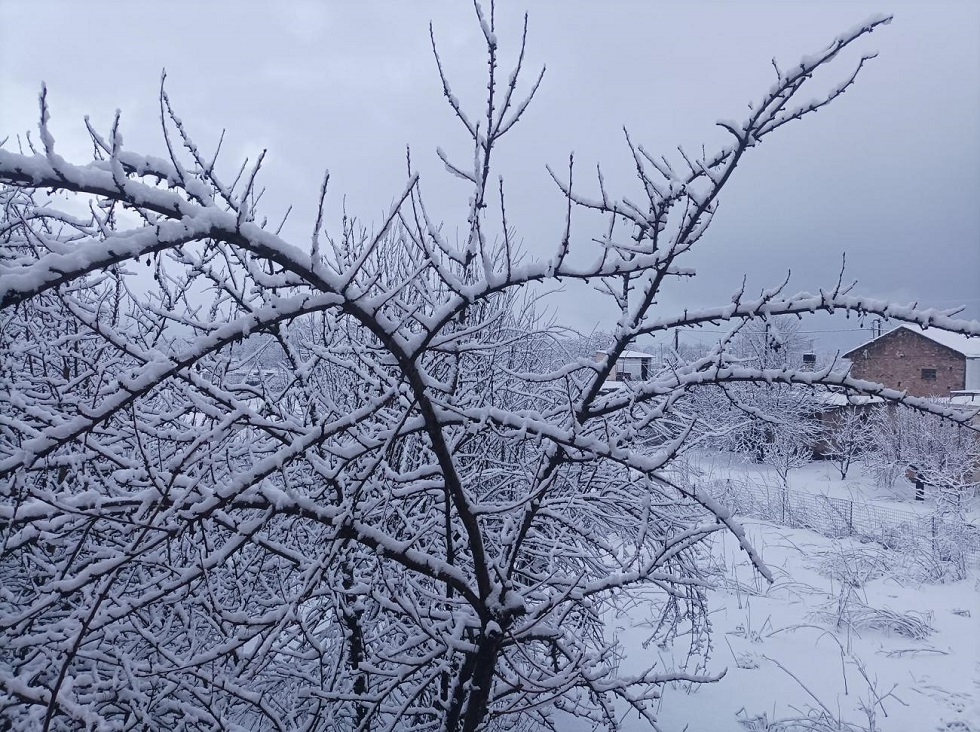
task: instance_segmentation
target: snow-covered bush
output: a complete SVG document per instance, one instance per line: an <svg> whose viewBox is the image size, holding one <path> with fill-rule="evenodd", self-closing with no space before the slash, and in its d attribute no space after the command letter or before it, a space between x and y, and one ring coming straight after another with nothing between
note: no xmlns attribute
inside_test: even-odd
<svg viewBox="0 0 980 732"><path fill-rule="evenodd" d="M965 500L980 482L980 440L975 429L968 429L953 421L931 414L900 406L893 408L877 408L868 424L873 448L868 457L868 463L880 483L889 486L901 479L913 481L917 478L924 486L926 493L934 496L939 514L959 514L963 509ZM959 408L961 421L975 416L976 410ZM954 413L958 407L945 401L940 401L936 404Z"/></svg>
<svg viewBox="0 0 980 732"><path fill-rule="evenodd" d="M119 116L106 135L89 126L94 159L78 165L58 155L42 91L39 144L23 152L0 147L3 218L0 228L0 533L0 713L11 728L354 729L474 730L500 724L554 726L555 709L617 728L621 703L651 721L662 684L712 681L702 670L707 624L698 560L701 542L716 531L733 531L761 573L767 572L734 519L695 482L676 481L668 470L699 418L678 408L690 392L730 384L762 384L780 390L825 383L866 390L870 387L829 371L737 362L723 344L703 357L607 395L601 388L615 360L637 337L708 323L738 330L752 320L843 309L980 334L980 325L854 296L840 283L816 294L740 293L721 307L664 317L654 308L663 285L692 273L680 265L712 221L722 191L744 156L779 128L825 106L849 88L865 59L826 95L810 102L810 78L888 18L876 17L782 72L741 122L719 122L731 140L713 153L667 161L629 141L639 181L639 203L611 197L602 182L592 197L573 184L574 165L554 178L569 207L563 234L549 257L522 256L505 217L504 183L495 181L494 152L525 110L540 77L520 96L522 51L510 76L501 76L492 14L480 14L488 61L487 106L476 115L461 106L439 63L445 95L473 150L466 164L438 154L471 191L470 206L445 226L432 219L413 168L386 218L370 231L349 218L329 237L322 204L309 241L289 240L257 212L259 161L230 169L199 148L161 91L164 152L154 158L124 148ZM553 357L558 336L528 314L524 291L571 279L609 293L619 309L607 361ZM656 665L639 675L618 675L619 651L603 631L607 612L626 598L645 602L663 641L689 639L692 659L685 668ZM603 217L608 233L598 244L572 227L572 210ZM644 442L656 424L673 439ZM459 223L460 241L444 237Z"/></svg>
<svg viewBox="0 0 980 732"><path fill-rule="evenodd" d="M838 469L842 480L847 478L848 473L853 464L873 447L872 430L869 422L870 416L866 408L851 406L845 406L830 412L826 417L822 439L823 455Z"/></svg>

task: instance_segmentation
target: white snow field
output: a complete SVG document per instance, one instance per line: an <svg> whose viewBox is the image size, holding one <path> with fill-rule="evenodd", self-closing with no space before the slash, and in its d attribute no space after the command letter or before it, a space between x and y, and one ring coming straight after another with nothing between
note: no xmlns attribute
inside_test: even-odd
<svg viewBox="0 0 980 732"><path fill-rule="evenodd" d="M980 573L974 561L967 566L965 578L953 580L956 572L928 557L888 550L875 542L853 538L834 539L809 531L743 518L750 539L776 578L771 586L754 570L732 535L718 533L712 546L709 601L713 646L707 670L725 676L716 683L692 687L677 683L665 689L658 717L662 732L862 732L980 732ZM791 476L791 488L834 495L853 495L914 511L930 511L930 501L914 506L897 485L894 494L883 495L857 470L847 481L835 480L832 466L814 463ZM612 621L612 630L626 649L622 672L635 674L657 663L682 664L684 653L646 643L652 627L636 608L625 610ZM742 464L723 466L715 455L712 475L748 475L766 468ZM650 727L624 711L625 730L644 730ZM590 729L574 721L561 729Z"/></svg>
<svg viewBox="0 0 980 732"><path fill-rule="evenodd" d="M838 471L830 461L814 460L803 467L791 470L788 476L788 489L831 498L845 499L885 509L928 515L936 511L937 503L931 489L927 487L925 502L914 501L914 485L902 476L889 487L879 486L863 463L857 462L850 468L846 479L841 479ZM735 483L749 484L758 488L774 490L779 488L780 482L775 470L768 466L751 462L739 455L723 452L705 451L690 455L686 461L702 480L722 481L728 479ZM962 506L963 518L980 524L980 494L976 491L964 496Z"/></svg>
<svg viewBox="0 0 980 732"><path fill-rule="evenodd" d="M715 548L717 589L710 593L715 648L709 670L728 670L722 681L697 688L692 694L681 688L666 691L659 719L664 730L749 730L753 732L803 730L880 730L884 732L951 730L980 731L980 708L977 704L977 660L980 656L980 592L976 570L961 580L940 585L917 580L914 562L876 546L851 540L832 540L804 530L746 521L748 533L777 578L772 586L756 576L730 537L720 537ZM623 623L622 637L631 651L627 662L641 666L656 649L643 649L643 623L632 617ZM788 720L808 720L795 725Z"/></svg>

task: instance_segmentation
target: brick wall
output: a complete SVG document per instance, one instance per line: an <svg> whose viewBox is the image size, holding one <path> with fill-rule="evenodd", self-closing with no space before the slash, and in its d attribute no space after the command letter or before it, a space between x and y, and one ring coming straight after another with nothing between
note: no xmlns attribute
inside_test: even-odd
<svg viewBox="0 0 980 732"><path fill-rule="evenodd" d="M883 336L876 341L849 354L852 361L850 375L856 378L879 382L890 387L906 390L912 396L948 396L950 391L964 389L966 361L964 356L910 330L900 328ZM935 369L935 381L922 379L922 369Z"/></svg>

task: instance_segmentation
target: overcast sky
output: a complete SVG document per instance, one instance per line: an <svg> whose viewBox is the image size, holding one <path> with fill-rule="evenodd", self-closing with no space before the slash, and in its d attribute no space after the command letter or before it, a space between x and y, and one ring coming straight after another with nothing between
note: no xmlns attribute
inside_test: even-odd
<svg viewBox="0 0 980 732"><path fill-rule="evenodd" d="M512 51L524 9L531 13L527 77L546 63L544 85L524 121L503 142L497 171L506 178L509 218L531 254L548 255L561 237L563 202L544 166L563 168L573 150L582 175L601 161L611 193L636 194L622 127L649 150L669 154L681 143L691 150L724 142L715 120L740 117L773 81L772 56L787 66L875 12L895 13L895 21L866 39L860 50L880 52L851 90L829 108L776 134L748 155L724 195L714 225L689 264L698 267L698 278L670 290L661 301L665 315L680 307L726 303L746 273L751 291L780 282L792 268L791 291L832 286L845 251L848 274L864 294L943 308L966 304L966 316L980 319L980 2L660 2L578 3L501 0L496 11L503 51ZM53 127L62 155L80 161L90 153L81 119L86 114L106 130L116 107L122 110L125 146L162 156L157 95L161 69L167 68L169 91L179 113L206 150L226 127L226 165L267 147L265 214L277 220L291 202L295 206L287 232L306 243L321 175L331 170L331 212L336 222L343 202L364 221L377 221L405 183L405 146L410 145L428 197L452 230L464 225L468 189L443 171L434 153L437 145L465 160L466 142L442 96L427 36L431 19L450 78L464 102L477 103L484 88L482 39L467 2L83 3L0 0L0 138L36 127L38 89L48 82ZM599 296L571 290L550 300L561 321L585 330L612 326L612 314ZM850 72L853 54L818 81L824 89ZM846 348L866 339L863 333L814 335ZM855 321L820 319L807 326L815 330L855 329ZM579 237L588 239L596 223L583 216L575 221Z"/></svg>

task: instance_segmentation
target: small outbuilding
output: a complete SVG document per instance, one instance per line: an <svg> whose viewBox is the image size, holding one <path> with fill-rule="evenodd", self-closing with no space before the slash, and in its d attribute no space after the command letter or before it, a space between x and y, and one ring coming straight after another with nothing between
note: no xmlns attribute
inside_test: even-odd
<svg viewBox="0 0 980 732"><path fill-rule="evenodd" d="M609 377L609 382L646 381L654 376L654 356L643 352L627 350L622 353L614 364ZM603 350L597 352L596 360L602 362L608 358L608 353Z"/></svg>

